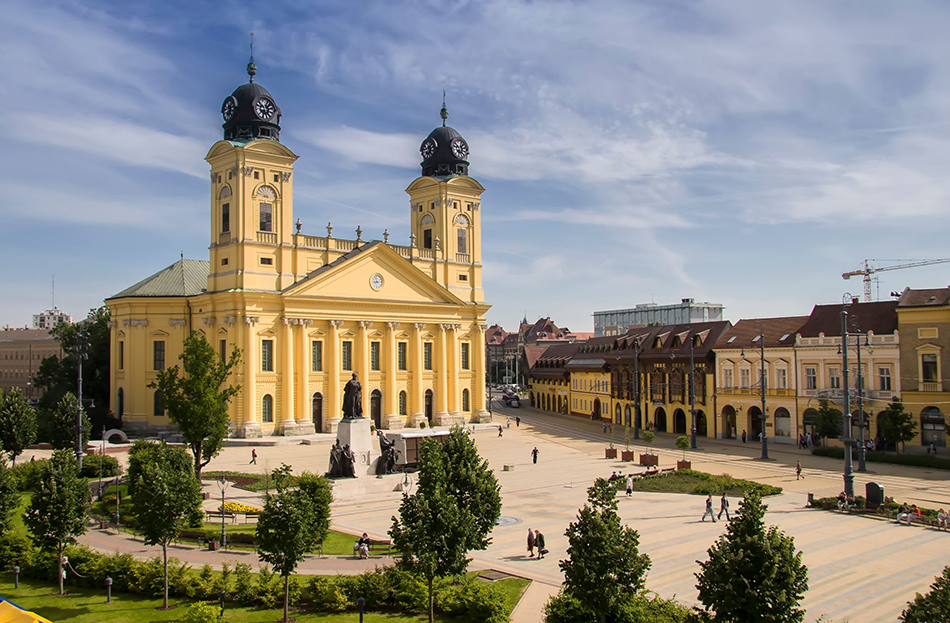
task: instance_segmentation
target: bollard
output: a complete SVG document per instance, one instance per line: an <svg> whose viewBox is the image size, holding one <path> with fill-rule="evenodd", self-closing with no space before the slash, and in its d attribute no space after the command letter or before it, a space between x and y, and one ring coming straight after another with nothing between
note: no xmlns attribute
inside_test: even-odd
<svg viewBox="0 0 950 623"><path fill-rule="evenodd" d="M357 603L359 610L359 617L360 623L363 623L363 618L365 603L365 598L361 597L357 599Z"/></svg>
<svg viewBox="0 0 950 623"><path fill-rule="evenodd" d="M220 618L223 622L224 619L225 603L226 591L223 589L219 589L218 593L220 604Z"/></svg>
<svg viewBox="0 0 950 623"><path fill-rule="evenodd" d="M107 603L111 603L111 588L113 581L111 577L105 577L105 584L107 591Z"/></svg>
<svg viewBox="0 0 950 623"><path fill-rule="evenodd" d="M13 567L14 579L14 588L18 590L18 578L20 571L20 570L19 566L15 566Z"/></svg>

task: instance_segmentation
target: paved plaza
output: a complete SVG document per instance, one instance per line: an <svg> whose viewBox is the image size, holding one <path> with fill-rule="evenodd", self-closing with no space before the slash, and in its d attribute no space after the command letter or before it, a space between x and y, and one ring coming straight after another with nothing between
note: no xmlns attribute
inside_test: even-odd
<svg viewBox="0 0 950 623"><path fill-rule="evenodd" d="M767 498L766 524L776 524L793 537L809 569L809 589L804 602L810 622L822 615L835 621L892 622L916 591L923 591L950 560L950 533L805 508L808 491L818 496L835 496L842 488L841 461L816 457L790 446L770 446L771 461L759 461L759 444L702 440L702 449L689 455L695 469L747 478L784 487L784 494ZM640 470L635 466L603 458L606 438L599 423L523 409L510 412L522 416L521 427L512 424L499 439L496 427L480 426L474 435L481 453L488 459L503 489L502 523L495 529L490 549L473 553L473 569L493 568L535 580L513 617L515 623L540 622L542 604L562 583L558 564L568 545L563 531L586 499L586 488L599 476L609 476L613 470ZM631 498L619 497L621 517L640 532L640 549L653 559L646 587L662 596L693 603L696 597L694 572L727 523L700 522L705 498L685 495L637 493ZM401 475L344 482L333 511L333 528L385 538L402 493L396 491ZM325 471L328 462L330 435L309 437L310 444L257 445L258 465L249 465L251 446L228 446L207 470L267 471L287 462L296 471ZM869 463L870 473L856 475L855 491L862 492L867 481L881 482L887 495L929 507L950 507L950 484L943 472ZM301 573L359 573L374 563L347 558L311 558L300 566ZM94 530L82 540L96 547L149 554L150 549L138 542ZM185 547L174 554L194 564L227 560L254 561L252 553L202 552ZM543 561L527 557L525 539L528 527L544 532L550 553ZM681 452L673 448L674 435L661 435L653 447L659 451L661 467L673 466ZM806 478L796 482L793 465L800 458ZM228 498L261 504L256 493L237 497L229 493ZM536 445L540 452L538 464L532 465L530 451ZM505 414L496 410L494 421L505 424ZM623 447L622 432L615 437L615 445ZM214 498L205 505L216 506Z"/></svg>

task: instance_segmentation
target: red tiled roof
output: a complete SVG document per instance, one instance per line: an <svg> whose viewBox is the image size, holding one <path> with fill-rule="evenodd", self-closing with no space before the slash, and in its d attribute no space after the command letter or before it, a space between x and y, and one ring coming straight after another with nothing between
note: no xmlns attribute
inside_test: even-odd
<svg viewBox="0 0 950 623"><path fill-rule="evenodd" d="M763 333L766 347L791 346L795 344L795 335L810 317L806 316L794 316L790 317L751 319L741 320L724 334L716 343L715 348L758 348L762 345L754 338Z"/></svg>
<svg viewBox="0 0 950 623"><path fill-rule="evenodd" d="M945 306L950 304L950 288L928 289L914 289L906 288L903 292L898 303L898 307L918 307Z"/></svg>
<svg viewBox="0 0 950 623"><path fill-rule="evenodd" d="M884 334L891 334L898 329L896 309L898 301L877 301L879 302L853 303L847 306L849 321L848 331L872 332L879 335ZM843 308L839 303L831 305L815 305L808 319L797 332L804 337L817 337L820 333L829 336L841 336L841 312Z"/></svg>

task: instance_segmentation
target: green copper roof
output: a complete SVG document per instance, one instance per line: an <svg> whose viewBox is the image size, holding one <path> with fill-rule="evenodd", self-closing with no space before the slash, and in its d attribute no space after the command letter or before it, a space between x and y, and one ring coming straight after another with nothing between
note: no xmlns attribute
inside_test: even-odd
<svg viewBox="0 0 950 623"><path fill-rule="evenodd" d="M137 297L152 297L195 296L205 292L210 269L210 261L182 259L111 297L112 298Z"/></svg>

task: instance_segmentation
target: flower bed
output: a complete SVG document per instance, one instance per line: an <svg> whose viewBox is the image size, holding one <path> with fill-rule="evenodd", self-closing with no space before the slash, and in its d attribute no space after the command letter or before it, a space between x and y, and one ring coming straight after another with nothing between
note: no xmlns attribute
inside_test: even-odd
<svg viewBox="0 0 950 623"><path fill-rule="evenodd" d="M239 502L229 501L224 503L224 512L235 513L260 513L262 509ZM217 509L219 513L222 511L222 507L219 505Z"/></svg>

